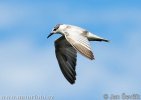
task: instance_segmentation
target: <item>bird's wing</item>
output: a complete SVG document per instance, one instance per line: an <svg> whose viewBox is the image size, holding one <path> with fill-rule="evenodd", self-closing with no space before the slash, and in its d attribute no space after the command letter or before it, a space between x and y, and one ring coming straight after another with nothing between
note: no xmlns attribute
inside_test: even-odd
<svg viewBox="0 0 141 100"><path fill-rule="evenodd" d="M76 67L77 53L76 51L65 38L63 35L62 37L61 37L55 41L55 49L56 57L58 61L60 68L64 76L71 84L75 83L76 78L75 65Z"/></svg>
<svg viewBox="0 0 141 100"><path fill-rule="evenodd" d="M66 31L65 32L65 36L68 42L80 53L86 57L92 60L94 59L94 56L91 49L90 44L85 34L86 31L77 30L79 31L77 31L72 29L71 31L71 29ZM83 33L80 33L81 32Z"/></svg>

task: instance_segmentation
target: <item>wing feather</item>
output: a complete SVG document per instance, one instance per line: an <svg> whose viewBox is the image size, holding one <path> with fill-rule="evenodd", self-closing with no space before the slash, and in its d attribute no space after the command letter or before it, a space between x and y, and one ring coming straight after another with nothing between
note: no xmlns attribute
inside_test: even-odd
<svg viewBox="0 0 141 100"><path fill-rule="evenodd" d="M66 32L68 34L64 36L66 37L66 38L69 43L80 53L86 57L92 60L94 59L94 56L91 50L90 44L87 38L88 37L86 37L81 34L75 33L77 32L72 31L72 33L70 33L70 34Z"/></svg>
<svg viewBox="0 0 141 100"><path fill-rule="evenodd" d="M77 53L76 51L71 45L65 38L63 35L62 37L61 37L55 41L55 49L56 57L58 61L60 68L64 76L71 84L75 83L76 77L76 70L75 72L76 62Z"/></svg>

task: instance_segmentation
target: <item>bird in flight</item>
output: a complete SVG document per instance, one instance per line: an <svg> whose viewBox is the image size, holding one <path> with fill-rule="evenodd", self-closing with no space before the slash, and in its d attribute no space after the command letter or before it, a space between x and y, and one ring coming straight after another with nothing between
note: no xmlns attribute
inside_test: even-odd
<svg viewBox="0 0 141 100"><path fill-rule="evenodd" d="M75 68L76 70L77 53L78 52L88 59L93 60L94 58L93 52L92 52L90 44L89 40L90 41L100 41L109 42L109 40L105 39L93 34L90 32L84 29L77 26L65 24L57 24L52 30L52 31L48 36L47 38L54 34L61 34L62 36L56 40L55 41L54 46L55 44L55 49L56 57L58 61L58 63L63 74L66 79L72 84L74 84L76 79L76 73Z"/></svg>

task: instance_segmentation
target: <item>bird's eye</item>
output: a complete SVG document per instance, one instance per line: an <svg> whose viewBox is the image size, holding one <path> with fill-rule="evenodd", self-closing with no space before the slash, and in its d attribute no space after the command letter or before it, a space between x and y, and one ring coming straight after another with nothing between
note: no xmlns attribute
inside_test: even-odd
<svg viewBox="0 0 141 100"><path fill-rule="evenodd" d="M56 31L57 29L55 27L53 31Z"/></svg>

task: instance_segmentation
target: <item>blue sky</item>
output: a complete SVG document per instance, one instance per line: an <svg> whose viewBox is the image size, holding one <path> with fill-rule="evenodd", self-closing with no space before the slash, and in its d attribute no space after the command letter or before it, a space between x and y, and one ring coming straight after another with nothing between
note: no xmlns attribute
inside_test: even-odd
<svg viewBox="0 0 141 100"><path fill-rule="evenodd" d="M103 95L106 94L119 94L119 95L123 93L130 94L136 93L141 95L140 85L141 81L140 77L141 75L141 61L140 63L141 55L141 13L141 8L139 0L120 0L116 1L110 0L73 0L69 1L65 0L60 1L50 0L36 0L32 1L26 0L20 1L14 0L12 1L0 1L0 70L0 95L39 95L54 96L56 100L100 100L104 100ZM77 25L86 29L98 35L106 38L110 40L110 43L96 42L90 42L93 49L96 60L90 61L79 54L78 53L77 72L77 80L75 85L71 85L66 81L61 72L58 65L54 52L54 40L58 38L61 35L55 35L48 39L46 39L52 28L59 23L64 23L68 24Z"/></svg>

